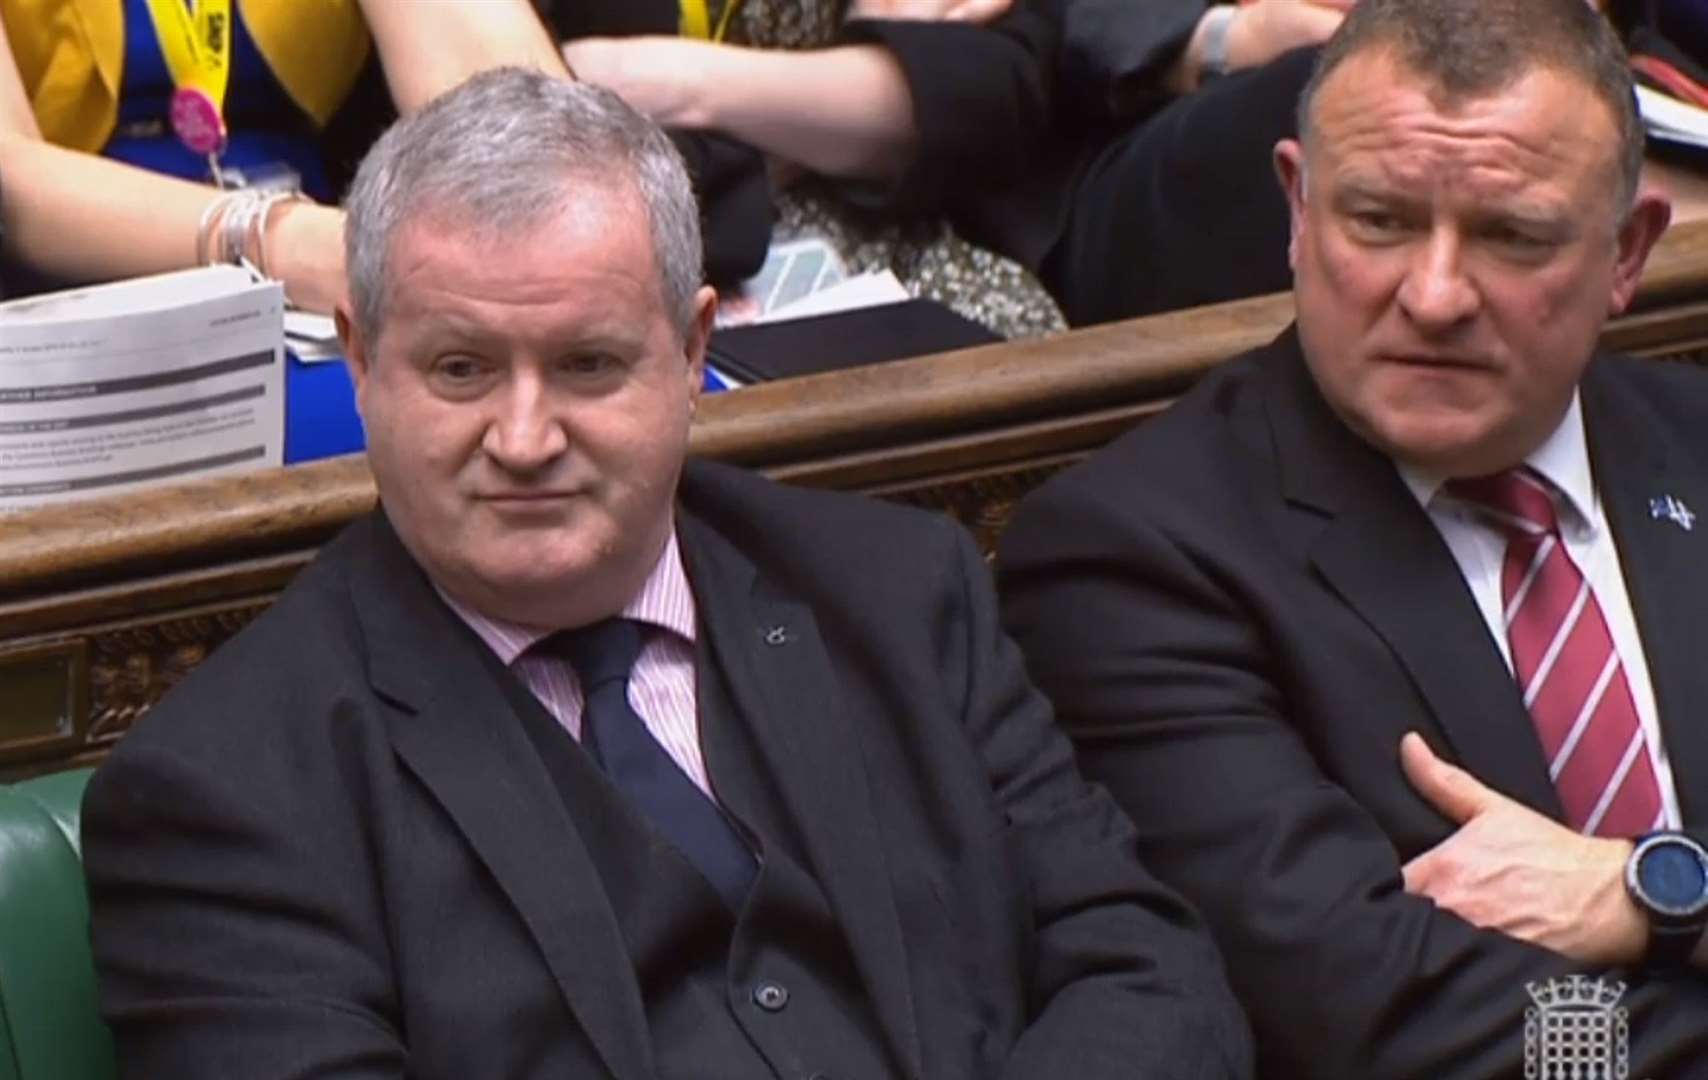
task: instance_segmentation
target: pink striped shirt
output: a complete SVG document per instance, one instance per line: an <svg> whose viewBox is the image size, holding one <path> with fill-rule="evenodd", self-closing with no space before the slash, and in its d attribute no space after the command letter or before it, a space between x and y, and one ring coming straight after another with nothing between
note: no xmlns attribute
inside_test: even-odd
<svg viewBox="0 0 1708 1080"><path fill-rule="evenodd" d="M622 609L621 616L645 624L649 632L629 678L628 699L657 741L703 792L712 795L699 740L696 677L696 607L673 531L657 564L635 597ZM518 676L541 703L579 741L584 698L574 671L566 661L527 650L554 631L492 619L472 610L441 592L447 603Z"/></svg>

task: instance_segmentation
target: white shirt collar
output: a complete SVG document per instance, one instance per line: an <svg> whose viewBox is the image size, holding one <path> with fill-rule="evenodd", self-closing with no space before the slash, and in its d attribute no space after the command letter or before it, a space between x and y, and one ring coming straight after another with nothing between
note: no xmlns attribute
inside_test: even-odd
<svg viewBox="0 0 1708 1080"><path fill-rule="evenodd" d="M1567 410L1558 426L1542 444L1525 459L1525 463L1553 485L1564 497L1564 515L1581 527L1593 528L1596 521L1596 493L1589 459L1579 394L1575 390ZM1422 507L1428 508L1447 478L1395 460L1395 466L1401 478Z"/></svg>

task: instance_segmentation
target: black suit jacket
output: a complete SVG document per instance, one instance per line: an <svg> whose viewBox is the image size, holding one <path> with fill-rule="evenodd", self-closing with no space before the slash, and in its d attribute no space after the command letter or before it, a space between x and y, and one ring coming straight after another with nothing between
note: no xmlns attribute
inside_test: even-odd
<svg viewBox="0 0 1708 1080"><path fill-rule="evenodd" d="M1561 811L1520 696L1445 544L1390 462L1341 425L1314 388L1293 334L1214 373L1173 409L1047 485L1024 505L1002 545L1005 620L1079 748L1087 774L1106 783L1138 822L1146 863L1200 906L1214 929L1258 1037L1260 1074L1268 1077L1463 1078L1519 1075L1527 983L1582 970L1560 956L1472 926L1402 891L1401 864L1449 836L1452 826L1412 792L1399 767L1398 741L1410 729L1494 787L1557 819ZM1697 636L1708 612L1708 527L1687 530L1649 513L1650 497L1669 495L1708 511L1708 372L1605 355L1592 362L1581 388L1593 470L1622 558L1686 823L1708 828L1708 674ZM1708 1077L1708 987L1699 973L1663 984L1630 978L1632 1077Z"/></svg>
<svg viewBox="0 0 1708 1080"><path fill-rule="evenodd" d="M83 821L97 964L125 1075L140 1077L475 1077L654 1076L653 1051L633 970L583 837L508 703L500 672L434 591L378 514L331 543L270 610L189 677L126 738L90 784ZM798 834L797 864L812 867L846 935L888 1057L909 1077L1017 1077L1237 1077L1248 1069L1250 1047L1206 935L1133 859L1131 826L1102 791L1085 784L998 624L984 569L964 534L941 518L848 497L786 489L726 468L691 463L683 482L679 537L699 607L701 684L713 664L737 715L701 717L711 776L727 766L707 728L742 723L764 753Z"/></svg>

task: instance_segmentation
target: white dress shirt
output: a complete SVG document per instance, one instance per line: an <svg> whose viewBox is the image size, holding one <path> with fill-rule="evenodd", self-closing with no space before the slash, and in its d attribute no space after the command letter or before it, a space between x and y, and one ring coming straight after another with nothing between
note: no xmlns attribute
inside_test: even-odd
<svg viewBox="0 0 1708 1080"><path fill-rule="evenodd" d="M1670 765L1661 734L1653 690L1639 632L1631 606L1614 537L1606 520L1591 471L1579 397L1575 395L1558 429L1526 460L1526 464L1552 484L1560 495L1556 509L1563 540L1571 560L1585 576L1605 618L1631 692L1660 789L1666 828L1679 829L1681 817ZM1510 672L1512 659L1503 619L1502 573L1507 537L1474 509L1441 490L1446 479L1396 462L1401 477L1438 529L1458 565L1495 644Z"/></svg>

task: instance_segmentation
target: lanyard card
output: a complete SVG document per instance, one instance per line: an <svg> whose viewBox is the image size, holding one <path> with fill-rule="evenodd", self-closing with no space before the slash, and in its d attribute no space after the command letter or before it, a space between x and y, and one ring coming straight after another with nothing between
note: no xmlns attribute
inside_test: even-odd
<svg viewBox="0 0 1708 1080"><path fill-rule="evenodd" d="M170 119L174 132L192 152L213 158L224 149L226 133L222 112L229 81L232 49L231 0L193 0L193 6L188 8L183 0L148 0L148 7L167 67L175 86L170 109Z"/></svg>

